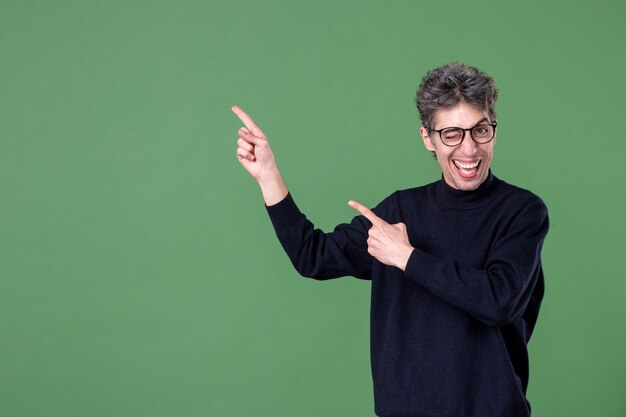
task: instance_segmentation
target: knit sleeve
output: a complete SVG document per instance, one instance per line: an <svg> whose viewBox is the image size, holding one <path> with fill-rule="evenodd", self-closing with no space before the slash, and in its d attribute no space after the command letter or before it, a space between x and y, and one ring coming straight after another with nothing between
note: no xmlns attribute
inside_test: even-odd
<svg viewBox="0 0 626 417"><path fill-rule="evenodd" d="M350 223L346 223L336 226L333 232L327 233L315 228L312 222L302 213L289 193L282 201L266 208L278 238L281 244L297 271L303 276L322 280L344 276L352 276L363 279L371 279L372 263L373 258L367 251L367 243L368 231L372 224L362 216L355 216ZM380 210L376 207L375 212Z"/></svg>
<svg viewBox="0 0 626 417"><path fill-rule="evenodd" d="M406 277L422 286L439 298L465 311L486 324L494 326L499 326L513 322L522 317L532 295L536 283L542 273L541 264L541 251L549 226L547 207L542 203L535 203L526 208L514 219L506 233L493 244L483 270L460 264L453 259L440 258L417 248L412 252L405 270Z"/></svg>

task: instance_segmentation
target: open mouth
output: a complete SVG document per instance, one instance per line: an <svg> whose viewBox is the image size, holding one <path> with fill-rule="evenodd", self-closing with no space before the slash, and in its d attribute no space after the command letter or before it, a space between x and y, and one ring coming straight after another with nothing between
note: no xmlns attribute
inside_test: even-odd
<svg viewBox="0 0 626 417"><path fill-rule="evenodd" d="M459 175L464 178L472 178L477 175L478 167L480 166L481 160L479 160L467 162L468 161L453 160L453 163Z"/></svg>

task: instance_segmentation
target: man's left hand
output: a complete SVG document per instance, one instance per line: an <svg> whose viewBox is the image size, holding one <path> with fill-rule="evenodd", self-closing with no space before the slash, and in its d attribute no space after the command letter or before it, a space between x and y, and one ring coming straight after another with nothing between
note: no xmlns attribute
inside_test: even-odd
<svg viewBox="0 0 626 417"><path fill-rule="evenodd" d="M347 204L356 210L371 222L372 226L369 230L369 234L367 242L368 246L368 253L384 264L396 267L404 271L410 256L414 249L409 242L406 225L403 223L390 224L379 217L367 207L355 201L351 200Z"/></svg>

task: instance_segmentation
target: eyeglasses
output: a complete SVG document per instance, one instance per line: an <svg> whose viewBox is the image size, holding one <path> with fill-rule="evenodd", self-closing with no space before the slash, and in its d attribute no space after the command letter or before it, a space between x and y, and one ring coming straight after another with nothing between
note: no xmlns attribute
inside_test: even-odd
<svg viewBox="0 0 626 417"><path fill-rule="evenodd" d="M490 142L494 138L497 125L495 122L491 124L479 124L471 128L467 129L456 127L450 127L437 130L435 129L429 129L430 132L436 132L438 133L443 144L451 147L460 145L464 139L466 130L467 132L468 130L473 141L479 144L485 144Z"/></svg>

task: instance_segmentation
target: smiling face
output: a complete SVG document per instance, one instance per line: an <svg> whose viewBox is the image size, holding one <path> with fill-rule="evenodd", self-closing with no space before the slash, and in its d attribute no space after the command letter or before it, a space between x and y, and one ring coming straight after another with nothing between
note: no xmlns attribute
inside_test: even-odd
<svg viewBox="0 0 626 417"><path fill-rule="evenodd" d="M478 188L487 178L493 154L495 139L485 144L478 144L472 140L469 131L465 132L465 137L461 144L453 147L447 146L442 143L437 132L429 133L428 129L421 127L420 131L425 147L430 151L435 152L445 180L447 184L456 189L468 191ZM487 113L480 110L462 101L455 106L448 109L442 109L437 111L434 118L435 124L430 128L438 130L449 127L459 127L465 129L472 128L480 123L493 123Z"/></svg>

